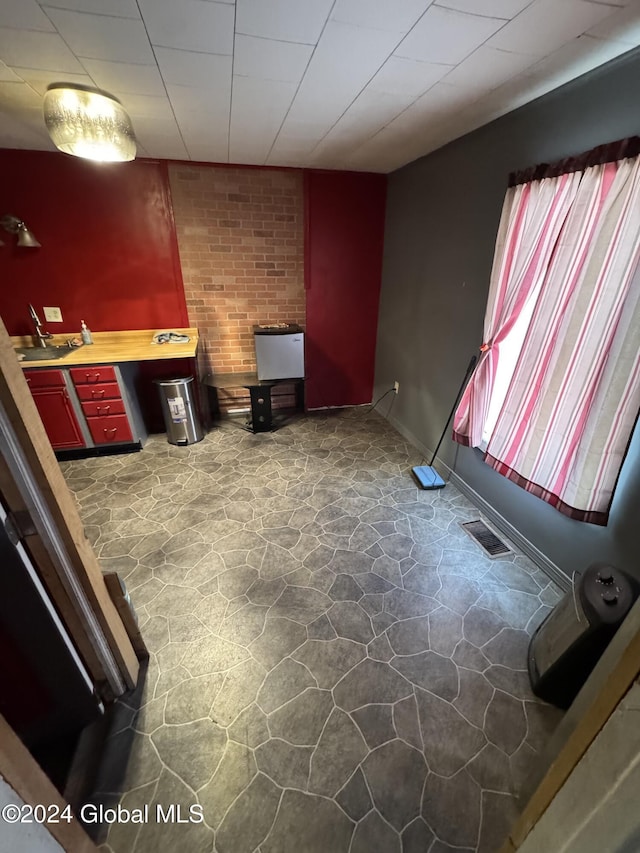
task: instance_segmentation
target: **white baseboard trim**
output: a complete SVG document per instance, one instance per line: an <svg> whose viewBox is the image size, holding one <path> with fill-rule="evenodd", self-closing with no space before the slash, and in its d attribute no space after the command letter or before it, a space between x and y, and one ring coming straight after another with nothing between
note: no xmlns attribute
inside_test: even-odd
<svg viewBox="0 0 640 853"><path fill-rule="evenodd" d="M565 573L508 521L501 514L444 462L437 457L436 462L438 471L443 477L448 479L486 515L488 519L565 592L571 588L571 580ZM423 454L428 461L433 453L409 431L391 416L389 421L400 434Z"/></svg>

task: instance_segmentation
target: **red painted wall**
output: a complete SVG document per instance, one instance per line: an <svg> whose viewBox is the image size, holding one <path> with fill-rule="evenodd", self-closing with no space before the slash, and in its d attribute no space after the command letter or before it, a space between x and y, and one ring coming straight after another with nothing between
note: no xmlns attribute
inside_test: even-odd
<svg viewBox="0 0 640 853"><path fill-rule="evenodd" d="M387 180L385 175L365 173L310 171L306 173L305 279L307 291L306 314L306 403L308 408L362 404L371 402L374 375L376 339L383 250L385 205Z"/></svg>
<svg viewBox="0 0 640 853"><path fill-rule="evenodd" d="M0 237L5 245L0 247L0 313L10 335L31 334L33 330L28 316L28 303L33 303L45 328L54 333L79 333L81 318L95 331L188 326L187 315L170 199L166 163L139 160L120 164L96 164L59 153L1 150L0 155L0 216L8 212L23 219L42 245L39 249L17 249L15 238L0 229ZM61 307L63 323L44 323L43 306Z"/></svg>

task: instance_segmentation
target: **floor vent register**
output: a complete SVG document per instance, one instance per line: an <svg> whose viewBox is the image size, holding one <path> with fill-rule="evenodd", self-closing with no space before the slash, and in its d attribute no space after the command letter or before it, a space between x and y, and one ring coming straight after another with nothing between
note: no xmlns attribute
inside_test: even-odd
<svg viewBox="0 0 640 853"><path fill-rule="evenodd" d="M488 557L495 558L512 552L510 547L503 542L483 521L479 520L460 523L461 528L470 535L472 539L478 543Z"/></svg>

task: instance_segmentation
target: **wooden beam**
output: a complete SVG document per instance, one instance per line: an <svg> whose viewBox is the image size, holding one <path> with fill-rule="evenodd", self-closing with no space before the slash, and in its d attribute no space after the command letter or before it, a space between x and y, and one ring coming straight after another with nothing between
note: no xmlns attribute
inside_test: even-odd
<svg viewBox="0 0 640 853"><path fill-rule="evenodd" d="M2 715L0 715L0 774L26 805L34 806L38 805L55 806L62 812L68 804L62 797ZM74 814L70 821L62 820L57 823L46 823L45 827L67 853L98 853L98 849L89 837Z"/></svg>
<svg viewBox="0 0 640 853"><path fill-rule="evenodd" d="M640 669L640 599L638 599L612 640L589 678L558 726L542 759L548 761L548 768L510 832L508 838L498 853L512 853L519 848L608 720L613 712L639 675Z"/></svg>
<svg viewBox="0 0 640 853"><path fill-rule="evenodd" d="M139 662L121 619L107 591L96 556L84 534L84 528L74 499L65 481L48 439L5 327L0 320L0 402L10 422L21 451L34 478L39 493L46 504L77 579L97 620L127 688L133 688L137 681ZM69 597L58 596L59 590L53 585L48 589L54 603L64 617L69 613ZM92 635L82 613L75 610L91 643ZM58 572L58 566L52 554L51 562Z"/></svg>

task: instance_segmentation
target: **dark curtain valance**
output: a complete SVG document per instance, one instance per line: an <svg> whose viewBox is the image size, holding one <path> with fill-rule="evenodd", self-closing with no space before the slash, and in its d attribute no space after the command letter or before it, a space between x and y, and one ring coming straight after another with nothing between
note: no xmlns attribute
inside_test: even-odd
<svg viewBox="0 0 640 853"><path fill-rule="evenodd" d="M640 152L640 136L634 136L624 139L604 144L576 156L567 158L552 164L545 163L520 171L514 172L509 175L509 187L576 171L582 171L588 167L638 156Z"/></svg>

